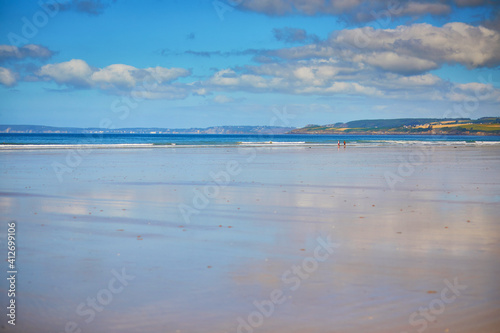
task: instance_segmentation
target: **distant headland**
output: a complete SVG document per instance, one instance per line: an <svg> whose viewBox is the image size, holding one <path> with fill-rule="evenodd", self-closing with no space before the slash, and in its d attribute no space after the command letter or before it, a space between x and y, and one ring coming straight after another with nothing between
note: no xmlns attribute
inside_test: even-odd
<svg viewBox="0 0 500 333"><path fill-rule="evenodd" d="M338 123L327 125L308 125L302 128L295 129L290 132L292 134L336 134L379 135L397 134L400 135L500 135L500 118L496 117L484 117L476 120L465 118L445 118L441 119L435 118L414 118L392 119L358 120L345 123Z"/></svg>
<svg viewBox="0 0 500 333"><path fill-rule="evenodd" d="M164 128L92 128L60 127L33 125L0 125L0 133L43 134L275 134L317 134L368 135L386 135L390 134L407 135L500 135L500 117L483 117L476 120L465 118L413 118L358 120L342 123L337 123L325 125L308 125L303 128L271 126L216 126L204 128L182 128L178 129Z"/></svg>

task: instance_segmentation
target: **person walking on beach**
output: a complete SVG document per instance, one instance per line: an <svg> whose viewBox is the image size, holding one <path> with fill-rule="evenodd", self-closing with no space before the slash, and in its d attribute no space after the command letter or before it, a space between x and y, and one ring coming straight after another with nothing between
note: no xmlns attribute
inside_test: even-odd
<svg viewBox="0 0 500 333"><path fill-rule="evenodd" d="M345 140L343 142L345 148L346 144L346 141Z"/></svg>
<svg viewBox="0 0 500 333"><path fill-rule="evenodd" d="M340 141L338 139L338 147L340 147Z"/></svg>

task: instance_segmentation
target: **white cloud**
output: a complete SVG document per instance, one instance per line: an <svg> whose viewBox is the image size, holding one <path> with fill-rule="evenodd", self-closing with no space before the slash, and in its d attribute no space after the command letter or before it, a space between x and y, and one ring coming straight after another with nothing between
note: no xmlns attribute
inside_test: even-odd
<svg viewBox="0 0 500 333"><path fill-rule="evenodd" d="M271 64L265 64L260 66L248 67L251 72L255 74L267 76L276 76L281 77L287 80L299 80L312 85L323 85L330 80L343 80L348 79L361 70L360 63L346 62L342 62L333 58L328 59L316 59L296 61L285 63L280 62Z"/></svg>
<svg viewBox="0 0 500 333"><path fill-rule="evenodd" d="M91 80L96 83L101 85L103 88L110 87L114 86L124 88L133 88L136 84L136 80L132 74L138 69L132 66L121 64L114 64L101 69L95 71L91 76Z"/></svg>
<svg viewBox="0 0 500 333"><path fill-rule="evenodd" d="M267 55L287 60L316 59L327 59L334 58L348 61L353 59L366 65L373 66L391 72L409 75L423 73L438 68L445 63L463 65L470 69L481 67L495 67L500 65L500 32L480 26L476 27L467 24L453 22L438 28L428 24L416 24L409 26L400 26L395 29L376 29L368 27L345 30L333 33L328 40L297 47L285 48L268 52Z"/></svg>
<svg viewBox="0 0 500 333"><path fill-rule="evenodd" d="M382 71L375 66L365 66L363 62L353 59L349 62L332 59L313 59L299 61L281 62L256 66L248 66L243 69L225 69L216 73L204 83L204 87L210 91L240 91L256 93L278 93L290 95L300 95L335 96L348 95L381 99L416 101L460 101L473 98L479 92L481 101L496 102L500 97L500 90L494 88L491 84L473 83L455 85L431 73L408 75ZM225 101L223 97L216 97L221 102Z"/></svg>
<svg viewBox="0 0 500 333"><path fill-rule="evenodd" d="M418 75L410 76L399 76L392 74L386 76L393 79L396 85L402 86L406 89L412 87L414 88L419 87L424 87L435 86L444 82L438 76L431 74Z"/></svg>
<svg viewBox="0 0 500 333"><path fill-rule="evenodd" d="M12 71L9 69L2 67L0 67L0 84L7 86L11 86L15 85L17 81L16 78L16 74Z"/></svg>
<svg viewBox="0 0 500 333"><path fill-rule="evenodd" d="M486 90L492 90L494 85L481 83L476 82L472 82L472 83L461 84L457 84L457 87L462 90L467 91L476 91L480 92Z"/></svg>
<svg viewBox="0 0 500 333"><path fill-rule="evenodd" d="M494 67L500 65L500 33L481 26L476 27L463 23L453 22L440 27L435 27L425 23L408 26L401 26L395 29L375 29L368 27L342 31L330 38L329 44L337 46L350 46L355 53L394 52L401 56L408 56L440 64L447 63L453 64L458 63L470 68L483 67Z"/></svg>
<svg viewBox="0 0 500 333"><path fill-rule="evenodd" d="M183 68L168 68L162 67L156 66L158 67L149 68L145 69L154 79L160 83L173 81L180 77L185 77L190 75L190 71Z"/></svg>
<svg viewBox="0 0 500 333"><path fill-rule="evenodd" d="M92 83L91 77L93 73L92 69L85 61L78 59L73 59L69 61L60 63L44 65L38 72L37 74L41 77L52 80L59 84L63 84L75 87L90 87Z"/></svg>
<svg viewBox="0 0 500 333"><path fill-rule="evenodd" d="M65 85L77 88L96 88L111 93L120 94L125 94L129 93L139 98L154 99L164 98L169 99L185 98L188 93L188 85L176 84L171 83L181 77L189 76L190 71L182 68L168 68L158 67L142 69L123 64L113 64L103 68L93 68L84 61L79 59L73 59L66 62L44 65L36 74L44 80L52 80L58 84Z"/></svg>
<svg viewBox="0 0 500 333"><path fill-rule="evenodd" d="M400 55L394 52L375 52L371 54L362 54L354 56L352 60L369 64L387 71L404 74L413 74L425 72L440 67L435 62L428 60L406 55Z"/></svg>
<svg viewBox="0 0 500 333"><path fill-rule="evenodd" d="M237 74L233 69L224 69L214 74L207 82L213 86L220 87L225 87L229 90L243 88L250 91L270 91L268 92L279 90L285 84L281 78L266 78L262 76L251 74Z"/></svg>
<svg viewBox="0 0 500 333"><path fill-rule="evenodd" d="M214 90L220 90L225 91L238 90L263 93L274 92L288 94L317 95L327 95L344 94L367 95L375 96L381 93L375 88L366 86L363 83L353 82L355 80L363 80L364 73L350 69L339 64L335 60L327 61L322 61L310 60L284 64L280 63L276 64L268 64L252 67L247 67L248 73L238 73L231 69L225 69L216 73L206 82L208 87Z"/></svg>
<svg viewBox="0 0 500 333"><path fill-rule="evenodd" d="M121 64L114 64L101 69L100 69L93 73L91 78L93 82L100 84L103 89L115 87L116 88L132 88L140 85L169 83L168 82L173 81L180 77L184 77L190 74L188 70L181 68L170 68L158 67L142 69L139 69L132 66Z"/></svg>

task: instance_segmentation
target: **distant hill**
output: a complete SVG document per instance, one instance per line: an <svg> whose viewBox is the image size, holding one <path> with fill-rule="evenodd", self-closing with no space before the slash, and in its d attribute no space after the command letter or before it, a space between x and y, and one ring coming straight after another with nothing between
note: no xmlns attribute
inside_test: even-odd
<svg viewBox="0 0 500 333"><path fill-rule="evenodd" d="M31 125L0 125L0 133L24 133L41 134L48 133L85 134L99 133L108 134L288 134L403 134L470 135L500 135L500 117L484 117L474 120L467 118L412 118L357 120L344 123L337 123L325 125L310 124L302 128L270 126L216 126L204 128L194 128L174 129L153 127L149 128L124 128L116 129L94 128L58 127Z"/></svg>
<svg viewBox="0 0 500 333"><path fill-rule="evenodd" d="M293 127L263 126L217 126L205 128L172 129L164 128L123 128L117 129L95 128L56 127L32 125L0 125L0 133L18 133L45 134L54 133L77 134L102 133L105 134L284 134L296 128Z"/></svg>
<svg viewBox="0 0 500 333"><path fill-rule="evenodd" d="M475 120L468 118L413 118L391 119L359 120L343 123L338 123L327 125L308 125L302 128L292 130L290 134L408 134L451 135L500 135L500 118L494 117L485 117Z"/></svg>

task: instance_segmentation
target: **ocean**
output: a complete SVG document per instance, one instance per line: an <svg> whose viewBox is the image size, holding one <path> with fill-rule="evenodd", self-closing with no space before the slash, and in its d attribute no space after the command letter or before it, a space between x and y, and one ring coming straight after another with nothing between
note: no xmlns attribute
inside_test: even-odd
<svg viewBox="0 0 500 333"><path fill-rule="evenodd" d="M0 150L19 149L59 149L80 147L105 148L153 148L219 146L318 146L337 145L339 140L342 146L344 140L348 146L364 147L368 146L405 145L464 145L468 146L500 144L500 136L453 136L431 135L307 135L283 134L279 135L267 134L257 135L227 134L30 134L4 133L0 136Z"/></svg>

